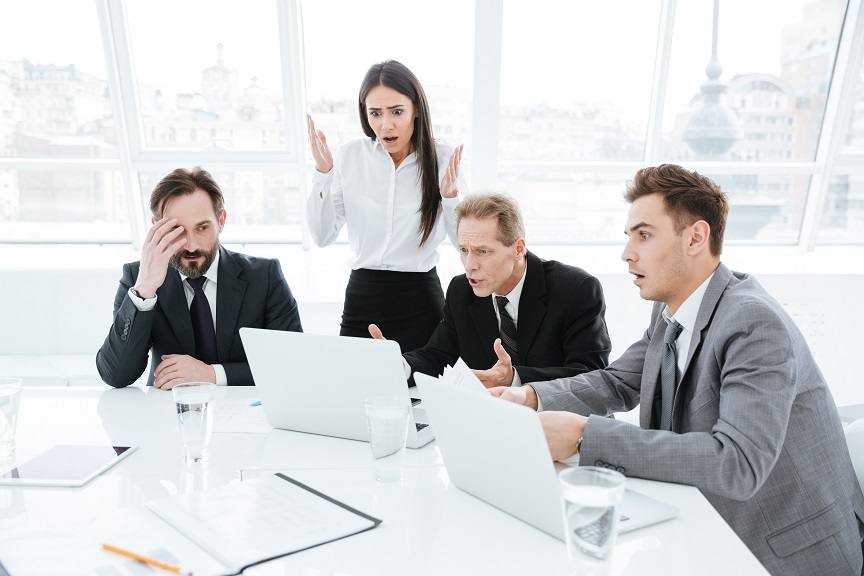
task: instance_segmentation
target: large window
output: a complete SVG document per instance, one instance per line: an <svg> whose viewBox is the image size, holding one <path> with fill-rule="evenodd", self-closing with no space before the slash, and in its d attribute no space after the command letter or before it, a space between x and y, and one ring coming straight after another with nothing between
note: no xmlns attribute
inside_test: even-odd
<svg viewBox="0 0 864 576"><path fill-rule="evenodd" d="M150 148L215 149L286 149L286 143L280 62L279 33L275 7L273 1L251 0L241 3L218 3L196 0L173 2L166 0L132 0L126 4L144 144Z"/></svg>
<svg viewBox="0 0 864 576"><path fill-rule="evenodd" d="M864 244L864 64L863 64L856 83L849 123L846 129L843 147L838 162L839 166L829 182L826 200L819 232L818 241L825 244Z"/></svg>
<svg viewBox="0 0 864 576"><path fill-rule="evenodd" d="M677 7L663 126L663 152L667 158L680 161L693 160L772 161L811 160L815 158L846 3L836 0L762 0L758 2L723 2L718 16L716 60L712 60L712 2L678 2Z"/></svg>
<svg viewBox="0 0 864 576"><path fill-rule="evenodd" d="M499 144L499 159L503 164L509 161L616 160L639 160L643 157L650 104L652 73L661 2L639 0L603 3L540 1L504 3L502 51Z"/></svg>
<svg viewBox="0 0 864 576"><path fill-rule="evenodd" d="M675 161L717 179L733 203L726 238L734 244L864 244L864 0L722 0L716 13L714 1L616 0L607 3L506 0L443 0L435 4L378 0L252 0L242 4L162 0L6 0L0 20L0 242L137 242L149 226L148 196L158 179L175 167L199 165L210 171L224 188L229 219L223 239L240 242L302 242L304 202L313 168L305 131L305 114L310 112L334 149L361 134L357 105L358 86L370 64L396 58L417 73L429 99L436 139L466 145L463 169L474 190L492 188L512 193L522 203L531 242L620 244L627 206L621 197L637 168Z"/></svg>
<svg viewBox="0 0 864 576"><path fill-rule="evenodd" d="M84 158L117 157L113 112L109 96L99 26L93 1L75 0L59 3L42 0L22 2L4 3L3 15L0 19L0 156Z"/></svg>

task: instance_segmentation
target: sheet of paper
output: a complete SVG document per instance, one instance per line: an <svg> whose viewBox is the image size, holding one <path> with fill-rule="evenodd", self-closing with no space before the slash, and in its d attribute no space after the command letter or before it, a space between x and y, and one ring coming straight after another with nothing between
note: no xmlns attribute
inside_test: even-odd
<svg viewBox="0 0 864 576"><path fill-rule="evenodd" d="M488 394L487 390L473 372L460 357L449 372L446 368L442 379L460 388L470 390L484 394Z"/></svg>
<svg viewBox="0 0 864 576"><path fill-rule="evenodd" d="M142 507L117 511L98 517L94 520L73 525L67 524L11 531L0 534L0 557L8 573L18 576L54 574L68 574L74 576L151 576L160 570L131 559L103 550L101 546L106 543L178 566L199 576L226 574L227 569L195 544L166 524L153 513Z"/></svg>
<svg viewBox="0 0 864 576"><path fill-rule="evenodd" d="M244 482L236 482L214 490L171 497L150 502L146 505L168 523L191 538L214 557L234 571L261 560L277 557L363 531L376 525L375 521L351 511L275 475L271 475Z"/></svg>
<svg viewBox="0 0 864 576"><path fill-rule="evenodd" d="M267 434L273 429L267 421L263 406L259 402L256 406L249 405L253 403L249 398L240 400L223 398L216 401L214 407L213 431L217 433L234 433Z"/></svg>

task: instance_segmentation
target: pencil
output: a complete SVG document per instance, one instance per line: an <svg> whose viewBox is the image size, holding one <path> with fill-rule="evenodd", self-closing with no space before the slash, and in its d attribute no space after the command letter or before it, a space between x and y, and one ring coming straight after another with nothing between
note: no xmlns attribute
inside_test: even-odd
<svg viewBox="0 0 864 576"><path fill-rule="evenodd" d="M182 574L182 568L151 558L108 544L102 544L103 550L117 554L164 570L176 574ZM188 572L186 576L192 576L192 572Z"/></svg>

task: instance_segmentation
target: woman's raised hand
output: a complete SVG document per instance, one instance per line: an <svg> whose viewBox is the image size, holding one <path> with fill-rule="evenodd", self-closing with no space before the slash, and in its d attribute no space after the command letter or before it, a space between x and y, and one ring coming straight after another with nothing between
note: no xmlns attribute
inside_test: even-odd
<svg viewBox="0 0 864 576"><path fill-rule="evenodd" d="M327 144L325 135L322 131L317 130L310 115L307 113L307 128L311 151L315 161L316 169L322 173L327 173L332 169L333 165L332 155Z"/></svg>
<svg viewBox="0 0 864 576"><path fill-rule="evenodd" d="M453 152L446 168L446 172L441 182L440 191L442 197L447 198L454 198L458 196L458 188L457 181L463 148L464 146L460 144Z"/></svg>

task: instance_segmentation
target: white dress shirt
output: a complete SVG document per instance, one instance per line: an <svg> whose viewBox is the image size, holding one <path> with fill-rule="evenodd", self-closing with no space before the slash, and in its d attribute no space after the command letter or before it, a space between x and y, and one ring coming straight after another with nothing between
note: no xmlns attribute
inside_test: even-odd
<svg viewBox="0 0 864 576"><path fill-rule="evenodd" d="M682 377L689 351L690 344L701 304L709 283L714 274L713 272L681 305L673 316L669 316L666 306L661 313L666 321L673 320L682 326L682 330L676 341L677 363L679 379Z"/></svg>
<svg viewBox="0 0 864 576"><path fill-rule="evenodd" d="M457 246L455 209L460 198L442 198L439 214L430 236L422 246L420 230L422 191L416 154L412 152L396 168L390 155L378 141L365 138L346 143L337 153L333 168L327 173L315 172L310 196L307 203L307 220L311 235L317 245L326 246L336 240L343 225L347 222L349 243L354 255L350 263L352 269L366 269L411 272L425 272L431 270L438 262L437 248L446 235ZM454 147L436 142L440 184L445 172ZM467 190L461 171L456 181L460 195L464 195Z"/></svg>
<svg viewBox="0 0 864 576"><path fill-rule="evenodd" d="M204 276L208 279L204 282L203 289L210 308L215 330L216 321L217 280L220 255L217 249L216 256ZM137 309L142 312L151 310L156 306L157 296L147 299L141 299L131 287L128 293L130 299ZM212 364L216 380L215 384L222 386L227 385L227 376L223 366L219 364ZM194 290L187 281L187 276L178 271L185 293L188 307L190 307L194 296Z"/></svg>

